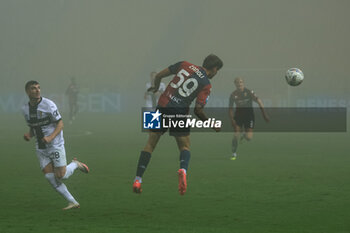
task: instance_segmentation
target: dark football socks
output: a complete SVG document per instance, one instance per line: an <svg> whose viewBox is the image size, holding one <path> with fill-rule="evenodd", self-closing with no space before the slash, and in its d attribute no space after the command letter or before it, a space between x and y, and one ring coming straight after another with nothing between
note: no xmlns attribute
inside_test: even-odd
<svg viewBox="0 0 350 233"><path fill-rule="evenodd" d="M180 169L185 169L187 171L190 159L191 156L190 151L186 150L184 150L180 152Z"/></svg>
<svg viewBox="0 0 350 233"><path fill-rule="evenodd" d="M141 151L137 167L136 176L142 177L144 173L151 158L151 153L145 151Z"/></svg>

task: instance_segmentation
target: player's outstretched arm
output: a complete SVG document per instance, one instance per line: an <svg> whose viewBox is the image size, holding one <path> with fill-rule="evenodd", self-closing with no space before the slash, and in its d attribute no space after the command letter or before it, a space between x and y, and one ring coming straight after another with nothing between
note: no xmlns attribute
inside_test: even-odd
<svg viewBox="0 0 350 233"><path fill-rule="evenodd" d="M266 122L269 122L270 120L268 115L266 114L263 103L261 100L262 99L257 98L256 101L260 108L262 114Z"/></svg>
<svg viewBox="0 0 350 233"><path fill-rule="evenodd" d="M45 143L50 143L62 130L64 126L62 119L61 121L60 119L57 123L56 127L52 134L48 136L44 137L43 137L42 141Z"/></svg>
<svg viewBox="0 0 350 233"><path fill-rule="evenodd" d="M147 91L156 92L158 91L161 81L161 79L168 76L172 74L170 70L168 69L170 68L167 68L163 70L156 74L158 75L155 76L154 85L154 86L149 88Z"/></svg>

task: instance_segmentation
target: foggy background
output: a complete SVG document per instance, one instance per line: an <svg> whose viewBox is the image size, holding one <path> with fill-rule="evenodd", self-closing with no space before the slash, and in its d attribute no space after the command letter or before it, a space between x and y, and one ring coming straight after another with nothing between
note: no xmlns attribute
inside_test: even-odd
<svg viewBox="0 0 350 233"><path fill-rule="evenodd" d="M227 106L230 93L234 90L233 79L238 76L244 77L247 88L254 90L267 106L308 106L313 107L350 106L350 83L348 74L350 47L349 14L350 2L346 0L306 0L302 1L268 0L263 1L229 0L210 1L206 0L98 0L1 0L0 8L0 113L16 113L27 100L24 90L24 84L29 80L37 80L41 84L42 96L48 97L55 101L62 112L67 111L67 99L64 94L71 77L75 77L80 90L79 103L81 112L139 112L144 103L145 84L149 81L150 72L160 70L178 61L186 60L201 66L204 57L211 53L218 55L224 61L224 67L212 81L212 94L207 106L218 107ZM285 71L293 66L303 70L306 78L300 87L289 87L284 80ZM172 78L166 78L165 83L169 82Z"/></svg>

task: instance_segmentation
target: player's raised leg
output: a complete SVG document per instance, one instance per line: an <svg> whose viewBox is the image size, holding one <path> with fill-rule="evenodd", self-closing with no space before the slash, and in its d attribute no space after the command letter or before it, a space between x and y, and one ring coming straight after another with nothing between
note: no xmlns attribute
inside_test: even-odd
<svg viewBox="0 0 350 233"><path fill-rule="evenodd" d="M50 156L52 160L54 169L54 172L57 179L68 179L74 172L77 169L85 173L89 173L89 169L87 165L79 161L75 158L73 160L70 164L67 165L66 154L64 146L59 146L61 147L56 147L50 152Z"/></svg>
<svg viewBox="0 0 350 233"><path fill-rule="evenodd" d="M189 135L187 136L177 136L175 137L180 153L180 168L178 171L179 187L179 191L180 195L184 195L187 189L187 179L186 179L188 167L191 155L190 150L190 137Z"/></svg>
<svg viewBox="0 0 350 233"><path fill-rule="evenodd" d="M66 166L59 167L55 167L54 172L55 170L55 175L57 179L67 179L73 174L76 169L78 169L84 173L89 173L89 169L87 165L79 161L75 158L74 159L71 163Z"/></svg>
<svg viewBox="0 0 350 233"><path fill-rule="evenodd" d="M144 173L151 158L151 155L157 144L162 134L161 132L150 132L149 135L147 143L143 150L140 154L137 167L136 174L133 185L133 192L137 193L141 193L142 192L141 185L142 181L142 177Z"/></svg>

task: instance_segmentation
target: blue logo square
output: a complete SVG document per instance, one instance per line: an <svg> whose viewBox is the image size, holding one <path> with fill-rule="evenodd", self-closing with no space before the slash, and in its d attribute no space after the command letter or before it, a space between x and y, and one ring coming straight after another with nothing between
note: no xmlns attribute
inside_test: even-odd
<svg viewBox="0 0 350 233"><path fill-rule="evenodd" d="M161 114L158 109L156 112L151 112L147 111L143 112L143 128L146 129L160 129L161 127Z"/></svg>

